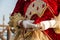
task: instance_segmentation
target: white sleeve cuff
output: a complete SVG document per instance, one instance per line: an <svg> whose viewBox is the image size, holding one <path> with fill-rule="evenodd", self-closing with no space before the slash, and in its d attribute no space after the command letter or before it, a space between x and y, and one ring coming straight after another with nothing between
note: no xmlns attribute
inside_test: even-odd
<svg viewBox="0 0 60 40"><path fill-rule="evenodd" d="M51 26L50 25L48 21L45 21L41 22L42 29L43 27L45 31L47 29Z"/></svg>
<svg viewBox="0 0 60 40"><path fill-rule="evenodd" d="M56 28L54 26L56 22L55 20L50 20L51 29L52 28Z"/></svg>
<svg viewBox="0 0 60 40"><path fill-rule="evenodd" d="M42 29L44 27L45 30L49 28L55 28L53 27L56 22L55 20L49 20L51 21L47 20L49 21L42 21L41 23Z"/></svg>

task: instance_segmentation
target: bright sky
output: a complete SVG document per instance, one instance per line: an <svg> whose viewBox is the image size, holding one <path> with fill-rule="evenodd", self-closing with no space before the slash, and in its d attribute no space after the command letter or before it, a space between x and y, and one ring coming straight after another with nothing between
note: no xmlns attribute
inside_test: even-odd
<svg viewBox="0 0 60 40"><path fill-rule="evenodd" d="M9 17L13 10L16 4L17 0L0 0L0 24L2 24L2 19L4 14L5 16L5 23L7 26L9 19Z"/></svg>

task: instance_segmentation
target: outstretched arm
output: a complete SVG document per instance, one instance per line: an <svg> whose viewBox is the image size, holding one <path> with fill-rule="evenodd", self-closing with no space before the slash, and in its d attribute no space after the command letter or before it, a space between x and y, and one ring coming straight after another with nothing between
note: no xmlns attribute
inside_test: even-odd
<svg viewBox="0 0 60 40"><path fill-rule="evenodd" d="M43 30L45 30L49 28L56 28L54 27L53 27L56 22L55 20L51 20L43 21L37 24L33 24L34 21L30 20L24 20L23 23L21 19L18 23L20 26L21 21L24 28L39 28Z"/></svg>

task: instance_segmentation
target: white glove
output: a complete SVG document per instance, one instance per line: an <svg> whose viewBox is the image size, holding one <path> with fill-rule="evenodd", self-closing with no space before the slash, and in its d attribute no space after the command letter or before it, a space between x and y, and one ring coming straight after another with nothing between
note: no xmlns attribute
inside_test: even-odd
<svg viewBox="0 0 60 40"><path fill-rule="evenodd" d="M22 23L24 28L32 28L36 27L36 24L33 24L34 21L32 20L24 20L23 23Z"/></svg>

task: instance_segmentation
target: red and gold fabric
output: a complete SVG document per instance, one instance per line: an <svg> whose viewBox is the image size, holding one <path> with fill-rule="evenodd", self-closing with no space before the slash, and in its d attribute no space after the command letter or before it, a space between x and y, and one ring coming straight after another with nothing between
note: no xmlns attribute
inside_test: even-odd
<svg viewBox="0 0 60 40"><path fill-rule="evenodd" d="M27 19L34 20L35 25L36 24L42 22L40 21L49 20L52 18L55 18L53 17L58 15L58 10L60 10L59 5L60 7L60 4L58 2L60 1L56 0L18 0L13 12L11 15L12 16L14 16L15 12L16 14L19 13L24 17ZM38 31L37 29L37 31L36 34ZM35 31L34 30L34 32L35 32ZM32 33L32 32L31 31L31 33Z"/></svg>
<svg viewBox="0 0 60 40"><path fill-rule="evenodd" d="M15 12L16 13L19 13L20 12L22 16L24 16L29 19L34 20L36 21L33 23L38 23L44 20L49 20L54 17L53 15L57 16L58 14L58 9L59 9L58 5L59 5L56 0L41 0L43 1L39 0L40 1L32 0L25 0L21 1L23 0L18 0L17 4L16 5L12 14L10 15L13 16ZM31 15L33 16L30 16ZM40 15L40 16L39 17L39 15Z"/></svg>
<svg viewBox="0 0 60 40"><path fill-rule="evenodd" d="M56 34L54 30L54 29L51 28L46 30L45 31L52 40L60 40L60 34Z"/></svg>

